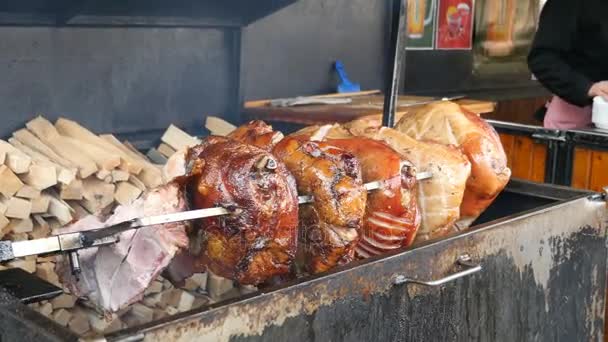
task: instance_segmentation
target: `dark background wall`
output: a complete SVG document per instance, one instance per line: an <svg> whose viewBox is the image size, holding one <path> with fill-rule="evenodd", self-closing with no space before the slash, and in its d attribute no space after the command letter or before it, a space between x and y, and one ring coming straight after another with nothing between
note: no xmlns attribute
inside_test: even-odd
<svg viewBox="0 0 608 342"><path fill-rule="evenodd" d="M388 1L380 0L301 0L269 16L251 24L244 29L242 51L243 58L242 81L242 91L246 99L254 99L326 93L335 91L337 80L332 69L333 60L339 59L343 61L349 73L350 78L359 82L364 89L381 89L384 76L385 52L387 48L387 29Z"/></svg>

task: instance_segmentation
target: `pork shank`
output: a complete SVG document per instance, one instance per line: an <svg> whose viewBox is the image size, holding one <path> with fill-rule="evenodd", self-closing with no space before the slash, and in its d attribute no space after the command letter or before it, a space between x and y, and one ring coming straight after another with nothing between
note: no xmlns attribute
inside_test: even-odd
<svg viewBox="0 0 608 342"><path fill-rule="evenodd" d="M255 146L241 143L228 138L211 136L205 139L201 144L191 148L186 157L188 174L187 187L193 206L198 209L220 206L232 210L233 214L203 219L198 225L203 235L200 259L214 273L223 277L235 280L241 284L256 285L275 277L290 273L296 252L298 219L298 198L295 180L284 165L271 154Z"/></svg>

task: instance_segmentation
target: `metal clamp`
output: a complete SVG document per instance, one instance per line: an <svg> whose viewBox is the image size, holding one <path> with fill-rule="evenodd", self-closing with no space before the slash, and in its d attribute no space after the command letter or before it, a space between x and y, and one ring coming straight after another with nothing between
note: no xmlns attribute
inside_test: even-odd
<svg viewBox="0 0 608 342"><path fill-rule="evenodd" d="M435 287L440 286L447 283L455 280L461 278L468 276L481 271L483 267L479 264L475 264L471 262L471 258L468 254L464 254L459 257L456 262L459 265L466 267L466 269L461 271L436 280L426 281L422 281L417 279L409 278L404 275L397 275L393 280L393 285L399 285L408 283L412 283L426 286Z"/></svg>

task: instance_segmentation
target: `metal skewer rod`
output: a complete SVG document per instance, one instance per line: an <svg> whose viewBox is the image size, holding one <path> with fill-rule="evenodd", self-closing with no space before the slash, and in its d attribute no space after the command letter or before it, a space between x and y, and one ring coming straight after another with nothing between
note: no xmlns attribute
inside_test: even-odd
<svg viewBox="0 0 608 342"><path fill-rule="evenodd" d="M18 242L0 241L0 261L8 261L20 257L61 252L69 252L78 266L76 250L118 243L118 234L130 230L151 226L176 222L189 221L197 219L231 214L235 212L221 207L215 207L141 218L138 218L107 227L91 230L62 234L45 238ZM364 185L367 191L372 191L382 188L384 181L374 181ZM315 198L305 195L298 198L299 204L312 203ZM432 174L428 172L421 172L416 175L418 180L432 179Z"/></svg>

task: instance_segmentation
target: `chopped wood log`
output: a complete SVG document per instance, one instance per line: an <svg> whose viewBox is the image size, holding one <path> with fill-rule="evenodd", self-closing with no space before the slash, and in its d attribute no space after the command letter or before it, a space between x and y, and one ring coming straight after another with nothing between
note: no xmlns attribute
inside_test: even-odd
<svg viewBox="0 0 608 342"><path fill-rule="evenodd" d="M68 328L78 335L83 335L89 331L91 329L87 315L83 312L78 312L73 315L73 316L68 325Z"/></svg>
<svg viewBox="0 0 608 342"><path fill-rule="evenodd" d="M206 273L196 273L189 278L190 279L197 285L197 289L202 290L206 290L207 286L208 278L208 273L204 272Z"/></svg>
<svg viewBox="0 0 608 342"><path fill-rule="evenodd" d="M106 208L114 202L115 184L109 184L94 178L89 178L84 180L83 181L83 195L84 199L81 201L81 205L91 213L96 213Z"/></svg>
<svg viewBox="0 0 608 342"><path fill-rule="evenodd" d="M127 182L121 182L116 185L116 191L114 195L114 199L121 205L129 205L138 198L143 193L140 189L131 184Z"/></svg>
<svg viewBox="0 0 608 342"><path fill-rule="evenodd" d="M161 301L159 304L160 307L164 308L168 306L172 306L176 307L179 303L181 297L181 293L185 292L182 289L172 288L162 292L161 297Z"/></svg>
<svg viewBox="0 0 608 342"><path fill-rule="evenodd" d="M151 282L147 289L145 290L144 295L147 296L153 294L159 293L162 291L163 287L163 283L159 281L155 280L156 281Z"/></svg>
<svg viewBox="0 0 608 342"><path fill-rule="evenodd" d="M140 325L149 322L153 320L154 310L140 303L136 303L132 305L131 309L128 314L124 316L124 321L131 326L136 325Z"/></svg>
<svg viewBox="0 0 608 342"><path fill-rule="evenodd" d="M130 175L128 172L120 170L113 170L111 174L112 180L112 181L116 183L119 182L125 182L129 180L130 176Z"/></svg>
<svg viewBox="0 0 608 342"><path fill-rule="evenodd" d="M133 175L131 175L129 179L129 182L140 190L145 191L147 190L146 185L137 177Z"/></svg>
<svg viewBox="0 0 608 342"><path fill-rule="evenodd" d="M20 141L13 137L9 139L9 142L18 149L26 154L31 157L33 162L37 164L44 165L50 165L56 168L57 181L63 184L68 184L76 177L77 169L73 168L69 169L53 161L48 157L42 153L31 148ZM28 134L32 134L27 131L24 131Z"/></svg>
<svg viewBox="0 0 608 342"><path fill-rule="evenodd" d="M165 312L170 316L172 316L180 312L179 311L177 308L176 308L172 306L169 306L165 308Z"/></svg>
<svg viewBox="0 0 608 342"><path fill-rule="evenodd" d="M33 230L33 223L32 221L29 217L25 219L10 219L10 223L9 224L5 229L8 231L15 233L23 233L32 232Z"/></svg>
<svg viewBox="0 0 608 342"><path fill-rule="evenodd" d="M32 161L30 157L7 142L3 140L0 140L0 153L5 154L5 164L16 174L22 174L28 171Z"/></svg>
<svg viewBox="0 0 608 342"><path fill-rule="evenodd" d="M206 272L208 273L207 290L210 296L215 300L219 299L223 295L228 292L234 288L234 284L232 280L218 276L210 272Z"/></svg>
<svg viewBox="0 0 608 342"><path fill-rule="evenodd" d="M90 131L77 123L77 122L63 118L57 120L55 125L56 129L62 134L97 146L104 149L108 152L112 154L120 157L125 164L126 168L123 168L134 174L140 174L142 167L138 161L126 154L115 146Z"/></svg>
<svg viewBox="0 0 608 342"><path fill-rule="evenodd" d="M72 317L72 314L68 311L62 308L63 309L56 310L53 312L52 317L53 320L60 325L66 327L69 323Z"/></svg>
<svg viewBox="0 0 608 342"><path fill-rule="evenodd" d="M44 190L53 186L57 184L57 175L55 166L49 165L34 164L30 166L29 171L22 176L23 182L39 190Z"/></svg>
<svg viewBox="0 0 608 342"><path fill-rule="evenodd" d="M4 214L7 218L26 219L30 217L31 211L31 201L15 197L13 197L6 201L5 204L7 209Z"/></svg>
<svg viewBox="0 0 608 342"><path fill-rule="evenodd" d="M16 194L15 196L17 197L29 199L33 199L41 197L41 191L33 187L28 185L24 185Z"/></svg>
<svg viewBox="0 0 608 342"><path fill-rule="evenodd" d="M151 148L147 153L146 155L153 163L161 165L167 164L166 163L168 159L156 149L155 148Z"/></svg>
<svg viewBox="0 0 608 342"><path fill-rule="evenodd" d="M25 271L29 273L33 273L36 272L36 260L34 259L15 259L17 260L10 261L7 265L11 268L20 268Z"/></svg>
<svg viewBox="0 0 608 342"><path fill-rule="evenodd" d="M157 307L161 302L162 300L162 294L160 293L156 293L147 296L143 299L142 303L151 308Z"/></svg>
<svg viewBox="0 0 608 342"><path fill-rule="evenodd" d="M46 214L48 211L49 206L50 202L50 198L48 196L44 196L42 193L39 197L32 199L32 206L31 213L34 214Z"/></svg>
<svg viewBox="0 0 608 342"><path fill-rule="evenodd" d="M205 126L210 132L213 135L226 136L237 128L235 126L220 118L212 116L208 116L206 119Z"/></svg>
<svg viewBox="0 0 608 342"><path fill-rule="evenodd" d="M38 263L36 269L36 275L54 285L61 287L59 279L57 274L55 271L55 262L46 262L44 263ZM54 306L55 309L60 308L55 306Z"/></svg>
<svg viewBox="0 0 608 342"><path fill-rule="evenodd" d="M117 330L122 327L122 323L118 315L112 315L108 317L99 314L95 312L91 312L88 316L90 325L93 331L99 334L112 332Z"/></svg>
<svg viewBox="0 0 608 342"><path fill-rule="evenodd" d="M74 295L66 294L64 293L55 298L50 301L53 306L54 309L59 309L64 308L68 309L74 307L75 303L76 303L77 297L73 296Z"/></svg>
<svg viewBox="0 0 608 342"><path fill-rule="evenodd" d="M11 197L19 191L23 187L23 183L13 172L10 168L5 165L0 165L0 193L6 197Z"/></svg>
<svg viewBox="0 0 608 342"><path fill-rule="evenodd" d="M73 218L72 215L72 209L63 201L53 196L45 195L49 197L49 207L48 212L51 216L56 218L61 225L65 225L71 222Z"/></svg>
<svg viewBox="0 0 608 342"><path fill-rule="evenodd" d="M8 240L15 242L20 241L26 241L29 239L27 233L18 233L12 232L8 234Z"/></svg>
<svg viewBox="0 0 608 342"><path fill-rule="evenodd" d="M171 124L161 138L161 141L168 145L175 151L199 144L200 141L179 128L172 124Z"/></svg>
<svg viewBox="0 0 608 342"><path fill-rule="evenodd" d="M43 117L40 116L26 123L26 127L40 139L44 143L50 147L53 151L77 166L81 178L86 178L98 171L97 164L88 156L82 153L78 144L75 144L59 134L53 125Z"/></svg>
<svg viewBox="0 0 608 342"><path fill-rule="evenodd" d="M7 204L8 200L6 200L4 196L0 196L0 214L4 214L6 212L7 208Z"/></svg>
<svg viewBox="0 0 608 342"><path fill-rule="evenodd" d="M169 158L174 154L176 153L176 150L175 150L171 147L168 145L164 143L161 143L157 148L158 152L162 154L164 157Z"/></svg>
<svg viewBox="0 0 608 342"><path fill-rule="evenodd" d="M10 222L10 221L4 214L0 214L0 239L10 230L6 228L9 226Z"/></svg>
<svg viewBox="0 0 608 342"><path fill-rule="evenodd" d="M96 175L95 175L97 179L101 180L107 183L113 183L112 172L111 170L101 169L103 170L98 171Z"/></svg>
<svg viewBox="0 0 608 342"><path fill-rule="evenodd" d="M0 164L5 164L6 156L6 152L4 151L0 151Z"/></svg>
<svg viewBox="0 0 608 342"><path fill-rule="evenodd" d="M33 231L29 233L30 238L33 239L38 239L45 238L49 236L50 236L51 231L50 227L46 221L39 215L33 215L32 220L34 224Z"/></svg>
<svg viewBox="0 0 608 342"><path fill-rule="evenodd" d="M120 149L126 154L132 158L139 161L142 166L141 173L138 174L138 178L146 185L146 187L151 189L160 186L162 183L162 173L159 168L140 156L136 153L130 150L125 146L117 139L112 135L101 135L100 137Z"/></svg>
<svg viewBox="0 0 608 342"><path fill-rule="evenodd" d="M52 304L49 302L48 302L41 305L38 310L41 314L47 317L50 317L52 313L53 309Z"/></svg>
<svg viewBox="0 0 608 342"><path fill-rule="evenodd" d="M179 301L176 307L177 308L179 312L184 312L192 309L193 304L195 300L194 296L188 292L182 290Z"/></svg>
<svg viewBox="0 0 608 342"><path fill-rule="evenodd" d="M82 200L84 192L83 181L79 179L74 179L69 185L62 184L60 190L60 198L64 200Z"/></svg>

